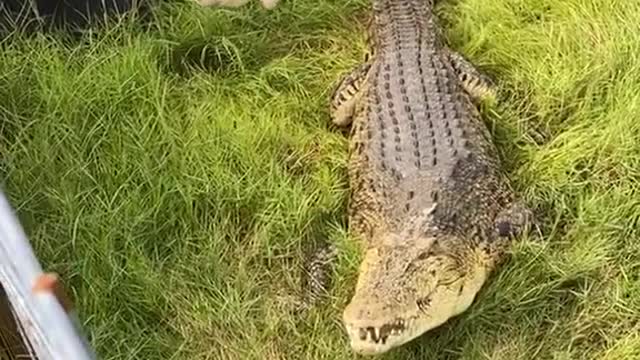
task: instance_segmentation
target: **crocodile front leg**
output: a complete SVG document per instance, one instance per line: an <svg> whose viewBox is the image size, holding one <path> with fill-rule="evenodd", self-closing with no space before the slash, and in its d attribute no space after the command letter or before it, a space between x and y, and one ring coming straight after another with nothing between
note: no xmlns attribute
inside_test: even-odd
<svg viewBox="0 0 640 360"><path fill-rule="evenodd" d="M532 227L537 226L536 221L532 210L520 201L516 201L500 213L495 220L495 230L498 237L505 238L511 238L523 235L525 233Z"/></svg>
<svg viewBox="0 0 640 360"><path fill-rule="evenodd" d="M493 233L491 237L493 239L487 245L485 251L488 259L491 266L496 266L504 260L504 255L510 246L508 245L516 238L524 235L537 226L537 222L533 214L532 210L520 201L516 201L499 213L495 219Z"/></svg>
<svg viewBox="0 0 640 360"><path fill-rule="evenodd" d="M352 122L355 109L355 105L360 94L361 87L366 78L372 63L368 61L358 66L340 80L333 92L330 107L330 111L333 124L340 127L344 127L349 126Z"/></svg>
<svg viewBox="0 0 640 360"><path fill-rule="evenodd" d="M473 98L477 101L482 101L496 97L497 89L493 81L486 75L481 72L469 61L461 54L446 47L444 50L453 68L456 73L461 84L465 91Z"/></svg>

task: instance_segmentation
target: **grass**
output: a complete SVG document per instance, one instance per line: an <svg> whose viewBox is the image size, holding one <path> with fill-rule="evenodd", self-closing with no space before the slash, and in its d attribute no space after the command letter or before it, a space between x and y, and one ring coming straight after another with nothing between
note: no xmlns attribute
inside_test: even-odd
<svg viewBox="0 0 640 360"><path fill-rule="evenodd" d="M347 139L328 125L328 98L332 83L361 60L365 47L364 31L368 1L287 1L271 13L252 6L236 10L201 9L191 4L162 5L149 27L126 18L102 31L71 42L59 35L13 36L3 42L0 57L0 171L4 188L17 211L45 268L61 273L71 289L91 342L102 359L353 359L338 320L355 283L358 247L346 237L345 202L347 192L345 168ZM640 120L640 5L632 1L590 0L456 0L439 7L451 44L497 79L501 90L499 102L485 116L515 188L542 216L544 241L522 240L515 246L511 260L499 270L468 312L406 346L380 357L384 359L592 359L607 360L640 359ZM298 288L298 270L305 248L319 241L332 241L341 250L329 303L300 318L288 314L291 305L286 294Z"/></svg>

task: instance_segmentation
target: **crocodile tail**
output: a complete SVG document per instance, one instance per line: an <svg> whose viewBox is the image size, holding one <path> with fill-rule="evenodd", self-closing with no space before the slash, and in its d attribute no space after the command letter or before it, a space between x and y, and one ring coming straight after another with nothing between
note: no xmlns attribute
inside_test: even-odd
<svg viewBox="0 0 640 360"><path fill-rule="evenodd" d="M299 305L300 310L308 310L315 306L328 292L330 284L330 274L333 263L337 255L337 248L331 244L327 244L318 248L310 254L304 267L305 281L302 298Z"/></svg>

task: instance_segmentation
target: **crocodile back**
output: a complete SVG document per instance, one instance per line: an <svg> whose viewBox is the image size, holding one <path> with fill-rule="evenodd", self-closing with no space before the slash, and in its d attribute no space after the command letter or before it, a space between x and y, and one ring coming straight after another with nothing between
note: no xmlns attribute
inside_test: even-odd
<svg viewBox="0 0 640 360"><path fill-rule="evenodd" d="M468 94L463 90L451 65L442 49L443 44L432 11L432 2L421 0L374 0L373 36L376 45L375 56L354 121L351 155L353 203L360 213L367 207L368 212L355 219L357 232L359 223L366 225L361 228L369 238L378 230L400 233L411 227L425 226L414 222L421 221L423 212L435 206L435 221L440 230L464 235L482 229L487 229L502 206L509 201L504 182L500 179L496 157L486 129ZM481 206L466 206L467 203Z"/></svg>

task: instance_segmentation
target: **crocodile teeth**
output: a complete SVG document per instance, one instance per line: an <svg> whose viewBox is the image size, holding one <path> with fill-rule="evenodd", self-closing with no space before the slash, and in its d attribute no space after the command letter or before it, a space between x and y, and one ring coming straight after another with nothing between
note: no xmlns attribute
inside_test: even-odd
<svg viewBox="0 0 640 360"><path fill-rule="evenodd" d="M372 331L373 339L376 343L377 342L380 340L380 329L378 328L373 328L373 333Z"/></svg>

